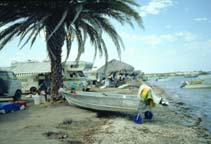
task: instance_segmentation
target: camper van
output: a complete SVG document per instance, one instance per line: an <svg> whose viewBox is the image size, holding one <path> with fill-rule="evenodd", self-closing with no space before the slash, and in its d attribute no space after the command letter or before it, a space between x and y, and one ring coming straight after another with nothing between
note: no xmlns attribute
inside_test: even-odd
<svg viewBox="0 0 211 144"><path fill-rule="evenodd" d="M21 82L19 80L18 81L16 76L13 72L9 71L0 70L0 97L14 97L15 100L17 100L21 98Z"/></svg>
<svg viewBox="0 0 211 144"><path fill-rule="evenodd" d="M25 93L30 93L37 89L39 89L42 84L42 83L46 81L46 79L50 82L50 75L51 69L50 62L48 61L39 62L37 61L29 61L25 62L13 62L10 69L12 71L16 74L17 78L21 81L22 88L22 92ZM80 63L72 62L67 62L62 65L63 69L62 71L63 77L64 85L71 88L74 84L74 88L75 86L77 90L85 90L89 89L88 82L86 77L83 72L83 70L88 67L87 66L84 62Z"/></svg>
<svg viewBox="0 0 211 144"><path fill-rule="evenodd" d="M63 81L64 85L66 85L68 87L73 88L73 87L77 90L81 90L85 91L90 89L89 84L88 78L85 75L83 71L84 71L84 66L80 66L79 64L75 63L70 63L70 62L63 65L63 79L64 77Z"/></svg>

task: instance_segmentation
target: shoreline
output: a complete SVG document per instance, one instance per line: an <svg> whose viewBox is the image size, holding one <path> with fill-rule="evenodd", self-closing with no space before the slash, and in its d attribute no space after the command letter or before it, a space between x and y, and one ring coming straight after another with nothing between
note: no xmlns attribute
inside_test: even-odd
<svg viewBox="0 0 211 144"><path fill-rule="evenodd" d="M183 115L191 119L193 119L191 120L195 122L191 124L189 123L184 123L184 126L188 126L191 127L191 126L195 128L196 126L199 129L204 129L204 130L209 132L211 135L211 132L208 131L208 129L204 128L201 126L200 127L200 123L204 120L203 119L199 117L194 117L196 116L192 113L192 109L188 107L188 105L181 101L178 101L180 100L174 98L163 89L155 85L152 85L150 84L157 93L159 95L166 97L169 102L170 102L170 106L174 112L175 111L178 114Z"/></svg>
<svg viewBox="0 0 211 144"><path fill-rule="evenodd" d="M106 144L110 143L123 144L134 144L138 143L147 144L168 144L166 143L177 144L183 143L190 144L204 144L211 143L211 135L207 130L200 128L197 124L197 119L193 118L183 104L174 101L165 91L158 87L152 86L156 93L161 96L166 98L170 103L170 107L165 107L157 106L153 111L154 115L153 120L149 121L144 120L143 124L135 124L131 116L126 114L119 113L101 112L79 108L66 103L50 104L34 105L31 100L26 110L0 115L0 138L1 144L15 143L18 144L35 144L39 143L48 144L69 144L73 143L82 144ZM136 94L138 87L122 90L112 88L104 89L106 91L121 93L127 94L129 93Z"/></svg>
<svg viewBox="0 0 211 144"><path fill-rule="evenodd" d="M175 97L170 96L171 94L166 92L166 91L159 87L155 85L150 85L157 91L162 95L163 95L170 101L171 105L174 109L173 111L177 111L177 113L181 114L182 116L182 114L191 119L193 119L191 120L195 122L191 124L189 123L185 123L184 121L184 126L188 126L197 127L200 129L202 129L209 132L211 135L211 130L209 130L209 129L202 126L201 124L203 121L204 120L200 117L196 117L198 116L195 114L194 115L193 109L189 107L186 103L183 102L178 99L174 98Z"/></svg>

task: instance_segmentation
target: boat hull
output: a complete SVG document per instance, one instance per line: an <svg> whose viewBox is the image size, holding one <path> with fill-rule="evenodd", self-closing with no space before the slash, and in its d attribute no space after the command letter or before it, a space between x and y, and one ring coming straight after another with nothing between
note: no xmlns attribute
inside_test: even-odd
<svg viewBox="0 0 211 144"><path fill-rule="evenodd" d="M207 89L211 88L211 85L201 84L197 84L195 85L188 85L184 86L184 88L189 89L196 89L209 88Z"/></svg>
<svg viewBox="0 0 211 144"><path fill-rule="evenodd" d="M97 110L107 111L126 112L137 112L139 102L138 98L134 95L130 95L114 94L105 93L91 92L76 92L75 94L73 93L67 92L63 92L63 95L68 102L68 103L73 104L80 107L92 109Z"/></svg>

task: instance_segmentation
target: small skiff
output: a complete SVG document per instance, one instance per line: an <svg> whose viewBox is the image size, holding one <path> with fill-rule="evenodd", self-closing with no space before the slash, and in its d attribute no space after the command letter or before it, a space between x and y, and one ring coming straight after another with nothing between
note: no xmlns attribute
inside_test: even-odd
<svg viewBox="0 0 211 144"><path fill-rule="evenodd" d="M198 89L207 88L207 89L211 88L211 84L195 84L193 85L186 85L182 88L191 89Z"/></svg>
<svg viewBox="0 0 211 144"><path fill-rule="evenodd" d="M132 95L116 94L107 93L99 92L88 92L76 91L76 93L73 93L65 91L61 93L62 94L68 102L68 103L73 104L80 107L92 109L97 110L107 111L124 112L129 112L134 113L132 112L137 112L139 101L136 95Z"/></svg>

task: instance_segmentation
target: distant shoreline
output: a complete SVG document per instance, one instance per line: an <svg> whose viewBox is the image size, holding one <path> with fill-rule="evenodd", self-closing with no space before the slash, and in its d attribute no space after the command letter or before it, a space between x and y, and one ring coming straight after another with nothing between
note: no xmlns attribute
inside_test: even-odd
<svg viewBox="0 0 211 144"><path fill-rule="evenodd" d="M196 76L200 75L211 74L211 72L209 71L187 71L185 72L171 72L157 73L144 73L144 76L147 77L158 77L173 76Z"/></svg>

